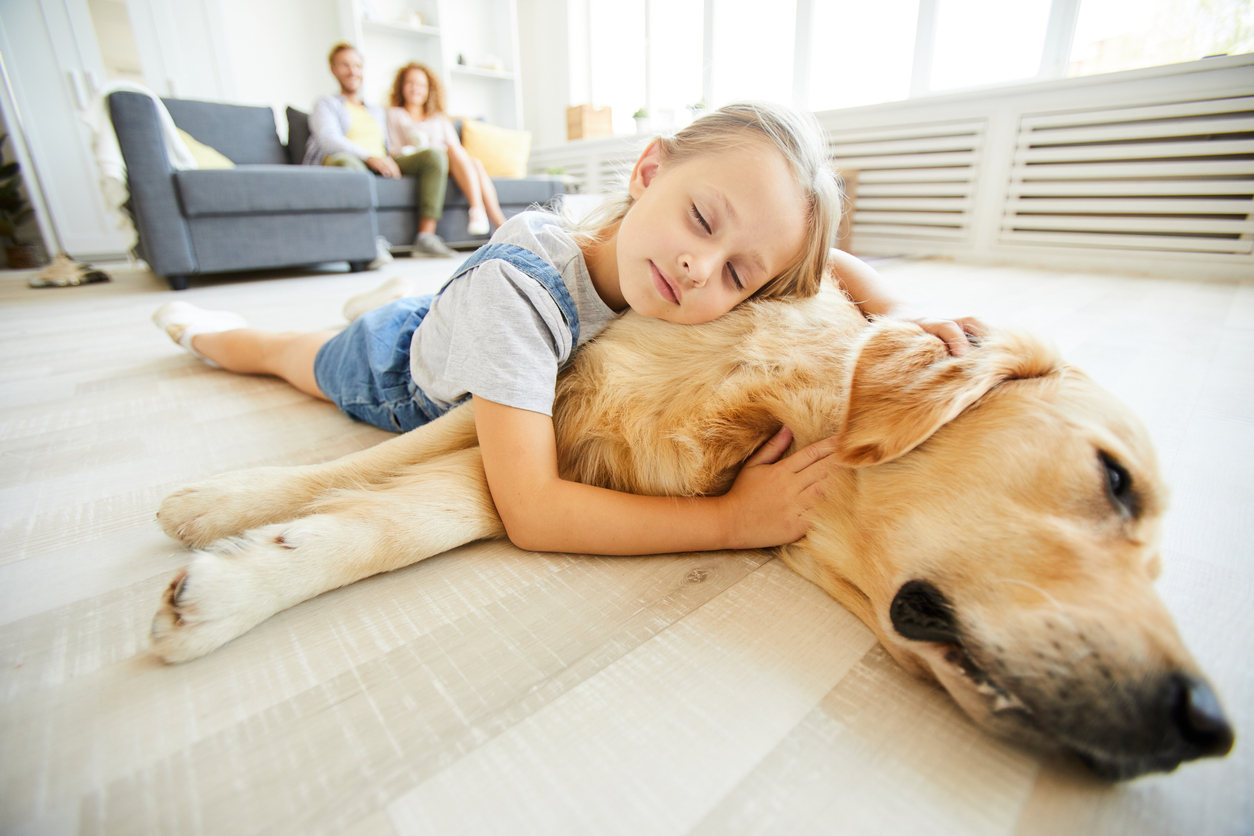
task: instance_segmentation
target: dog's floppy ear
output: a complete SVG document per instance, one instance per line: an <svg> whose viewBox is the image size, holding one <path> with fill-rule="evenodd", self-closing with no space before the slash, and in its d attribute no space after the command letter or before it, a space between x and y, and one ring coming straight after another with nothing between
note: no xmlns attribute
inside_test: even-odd
<svg viewBox="0 0 1254 836"><path fill-rule="evenodd" d="M847 466L860 467L883 463L904 455L958 415L998 383L1010 379L1044 376L1062 365L1052 349L1026 337L1002 334L984 340L979 348L960 358L950 356L943 342L912 323L884 319L865 331L847 382L847 409L841 428L837 454Z"/></svg>

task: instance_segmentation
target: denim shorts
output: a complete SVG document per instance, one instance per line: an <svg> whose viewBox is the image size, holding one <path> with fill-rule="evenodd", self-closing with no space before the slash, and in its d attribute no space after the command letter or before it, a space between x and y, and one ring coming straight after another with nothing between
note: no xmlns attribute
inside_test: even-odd
<svg viewBox="0 0 1254 836"><path fill-rule="evenodd" d="M414 333L430 310L434 295L401 299L366 313L321 347L314 362L315 379L323 394L351 417L392 432L406 432L434 420L444 413L413 381L410 371L410 351ZM571 331L573 347L579 344L579 323L576 307L559 272L536 254L512 244L488 244L478 250L462 264L450 279L449 283L468 273L486 260L503 260L535 279L549 292L560 309ZM573 351L562 367L573 359Z"/></svg>
<svg viewBox="0 0 1254 836"><path fill-rule="evenodd" d="M320 348L314 362L315 379L323 394L352 418L392 432L406 432L435 419L441 413L415 385L410 374L410 349L414 332L430 309L433 296L399 299L364 314Z"/></svg>

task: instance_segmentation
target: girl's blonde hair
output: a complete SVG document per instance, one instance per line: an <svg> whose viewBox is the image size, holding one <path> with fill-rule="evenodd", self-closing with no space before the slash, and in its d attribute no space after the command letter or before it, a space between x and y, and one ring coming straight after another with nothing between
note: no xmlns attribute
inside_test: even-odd
<svg viewBox="0 0 1254 836"><path fill-rule="evenodd" d="M412 62L400 68L394 79L391 97L391 106L405 108L403 89L406 77L410 71L415 70L422 72L426 77L428 84L428 96L423 105L423 113L427 116L444 113L444 93L442 83L436 74L426 65L416 62Z"/></svg>
<svg viewBox="0 0 1254 836"><path fill-rule="evenodd" d="M835 174L828 160L821 127L812 114L778 104L763 102L744 102L726 105L702 116L675 134L659 136L664 164L676 164L699 155L743 147L748 142L761 142L781 152L806 200L806 228L802 249L780 274L769 281L756 293L755 297L810 297L818 292L835 238L840 217L841 193ZM594 212L578 226L578 232L588 240L604 240L623 219L634 202L630 195L623 193Z"/></svg>

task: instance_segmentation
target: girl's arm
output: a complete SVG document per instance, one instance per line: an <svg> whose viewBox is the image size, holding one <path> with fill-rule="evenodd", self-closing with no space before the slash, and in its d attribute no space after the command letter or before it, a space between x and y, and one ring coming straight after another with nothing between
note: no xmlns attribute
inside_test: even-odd
<svg viewBox="0 0 1254 836"><path fill-rule="evenodd" d="M972 317L949 319L924 315L908 303L894 296L881 276L865 262L841 250L832 249L829 254L829 266L833 276L865 316L885 316L912 321L945 342L950 353L955 356L964 356L972 347L967 335L984 336L988 329L979 319Z"/></svg>
<svg viewBox="0 0 1254 836"><path fill-rule="evenodd" d="M793 436L784 428L746 462L729 493L718 497L682 498L637 496L563 480L558 476L556 444L552 420L546 415L503 405L474 396L475 420L490 493L512 542L527 550L613 555L648 554L733 548L769 547L797 540L811 527L806 512L822 495L822 480L834 467L832 439L821 441L779 461Z"/></svg>

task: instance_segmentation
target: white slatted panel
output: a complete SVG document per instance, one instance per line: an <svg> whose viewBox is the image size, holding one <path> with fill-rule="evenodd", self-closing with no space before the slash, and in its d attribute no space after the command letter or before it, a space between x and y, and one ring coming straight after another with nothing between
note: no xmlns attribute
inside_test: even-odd
<svg viewBox="0 0 1254 836"><path fill-rule="evenodd" d="M600 193L619 194L625 192L628 180L642 148L638 149L633 145L618 153L605 154L596 161L596 183L595 190Z"/></svg>
<svg viewBox="0 0 1254 836"><path fill-rule="evenodd" d="M613 140L596 140L589 142L572 142L565 146L558 146L533 152L529 161L529 171L534 174L543 174L555 169L561 169L563 173L573 178L578 192L584 194L616 193L624 189L627 178L642 148L636 138L617 138Z"/></svg>
<svg viewBox="0 0 1254 836"><path fill-rule="evenodd" d="M839 169L858 171L856 207L853 222L853 250L866 254L892 254L956 249L966 244L971 234L970 216L985 136L986 120L981 119L960 122L887 127L858 131L829 131L829 152Z"/></svg>
<svg viewBox="0 0 1254 836"><path fill-rule="evenodd" d="M1173 252L1248 254L1254 250L1254 97L1230 97L1097 111L1025 115L1020 122L1010 188L999 239L1003 244Z"/></svg>

